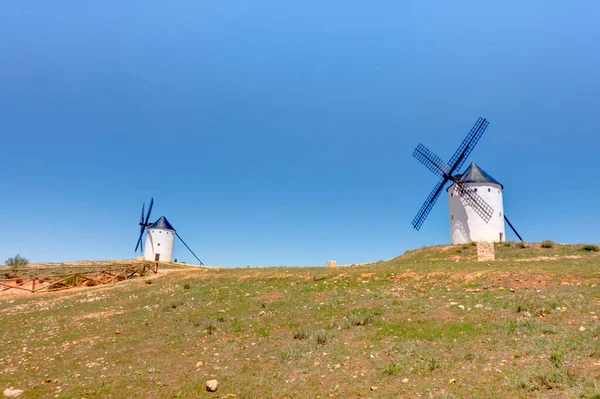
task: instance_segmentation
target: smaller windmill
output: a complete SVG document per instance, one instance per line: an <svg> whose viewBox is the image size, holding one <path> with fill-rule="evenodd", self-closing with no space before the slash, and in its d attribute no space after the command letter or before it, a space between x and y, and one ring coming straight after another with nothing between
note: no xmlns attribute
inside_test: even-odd
<svg viewBox="0 0 600 399"><path fill-rule="evenodd" d="M139 248L145 260L156 261L162 261L171 262L172 258L174 243L174 238L177 237L198 261L200 265L204 265L191 249L183 240L166 218L162 216L155 222L149 223L150 216L154 201L152 197L147 213L144 217L145 209L145 205L143 203L140 221L140 234L135 249L135 253ZM146 232L145 245L145 250L143 242L144 234Z"/></svg>
<svg viewBox="0 0 600 399"><path fill-rule="evenodd" d="M473 163L464 173L458 173L483 134L489 124L485 118L479 118L448 163L439 158L422 144L418 145L412 155L416 158L441 179L427 198L412 222L414 229L419 230L434 206L447 182L452 182L449 191L451 218L451 230L452 244L471 241L505 241L504 222L505 220L522 242L522 239L503 212L502 205L502 192L503 186ZM487 202L491 202L499 208L495 211ZM454 213L460 213L457 220ZM481 227L490 224L489 228Z"/></svg>

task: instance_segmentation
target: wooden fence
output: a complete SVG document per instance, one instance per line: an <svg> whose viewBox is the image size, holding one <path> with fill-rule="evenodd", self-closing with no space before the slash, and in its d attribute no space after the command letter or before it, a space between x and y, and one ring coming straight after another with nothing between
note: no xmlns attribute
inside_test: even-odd
<svg viewBox="0 0 600 399"><path fill-rule="evenodd" d="M79 286L92 286L130 279L136 275L143 276L149 272L158 273L158 263L140 262L131 263L89 266L65 266L34 268L0 269L0 294L19 291L24 291L32 293L63 290Z"/></svg>

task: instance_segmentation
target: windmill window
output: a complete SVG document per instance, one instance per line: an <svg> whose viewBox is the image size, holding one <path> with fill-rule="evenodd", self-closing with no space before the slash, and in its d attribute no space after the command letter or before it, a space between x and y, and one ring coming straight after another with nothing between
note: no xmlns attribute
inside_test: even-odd
<svg viewBox="0 0 600 399"><path fill-rule="evenodd" d="M157 243L157 246L160 246L160 243Z"/></svg>
<svg viewBox="0 0 600 399"><path fill-rule="evenodd" d="M477 188L475 188L474 191L477 192Z"/></svg>
<svg viewBox="0 0 600 399"><path fill-rule="evenodd" d="M159 231L159 233L162 233L162 231Z"/></svg>
<svg viewBox="0 0 600 399"><path fill-rule="evenodd" d="M502 217L502 212L501 213L500 211L499 216Z"/></svg>
<svg viewBox="0 0 600 399"><path fill-rule="evenodd" d="M451 216L451 220L454 220L454 216L452 214Z"/></svg>
<svg viewBox="0 0 600 399"><path fill-rule="evenodd" d="M491 192L491 188L488 188L488 192Z"/></svg>

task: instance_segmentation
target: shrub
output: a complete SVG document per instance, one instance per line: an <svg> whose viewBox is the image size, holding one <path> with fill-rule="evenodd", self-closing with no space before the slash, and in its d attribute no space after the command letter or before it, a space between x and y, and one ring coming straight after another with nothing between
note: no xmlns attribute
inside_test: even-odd
<svg viewBox="0 0 600 399"><path fill-rule="evenodd" d="M213 334L217 331L217 327L213 324L209 324L205 326L205 329L208 335L212 335Z"/></svg>
<svg viewBox="0 0 600 399"><path fill-rule="evenodd" d="M521 249L522 249L526 248L526 244L523 242L519 242L518 244L517 242L517 247Z"/></svg>
<svg viewBox="0 0 600 399"><path fill-rule="evenodd" d="M387 374L392 376L398 374L401 370L402 372L402 368L399 364L395 363L392 363L387 366L386 367L384 371Z"/></svg>
<svg viewBox="0 0 600 399"><path fill-rule="evenodd" d="M325 345L330 338L330 337L327 333L323 331L319 331L314 335L315 341L316 339L317 344L321 345Z"/></svg>
<svg viewBox="0 0 600 399"><path fill-rule="evenodd" d="M562 364L562 354L558 352L554 351L552 351L549 358L552 363L553 363L555 367L560 368Z"/></svg>
<svg viewBox="0 0 600 399"><path fill-rule="evenodd" d="M597 245L590 244L586 244L581 248L583 251L594 252L600 251L600 247Z"/></svg>
<svg viewBox="0 0 600 399"><path fill-rule="evenodd" d="M297 331L293 333L293 338L297 340L302 340L306 339L307 335L305 331Z"/></svg>
<svg viewBox="0 0 600 399"><path fill-rule="evenodd" d="M190 289L190 285L189 284L185 284L183 287L184 290L188 290Z"/></svg>
<svg viewBox="0 0 600 399"><path fill-rule="evenodd" d="M21 255L18 254L14 257L9 258L5 261L6 265L7 265L14 269L25 266L29 264L29 260L28 259L21 256Z"/></svg>
<svg viewBox="0 0 600 399"><path fill-rule="evenodd" d="M556 244L551 240L545 240L541 242L541 247L544 248L551 248Z"/></svg>

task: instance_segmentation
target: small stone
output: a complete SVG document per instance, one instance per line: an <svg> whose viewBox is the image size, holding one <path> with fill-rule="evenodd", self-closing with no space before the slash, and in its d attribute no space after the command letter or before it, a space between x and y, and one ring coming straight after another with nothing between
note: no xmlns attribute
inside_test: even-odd
<svg viewBox="0 0 600 399"><path fill-rule="evenodd" d="M120 335L120 331L115 331L115 335Z"/></svg>
<svg viewBox="0 0 600 399"><path fill-rule="evenodd" d="M196 366L197 368L202 366L204 364L202 363L204 362L200 361L196 363Z"/></svg>
<svg viewBox="0 0 600 399"><path fill-rule="evenodd" d="M579 329L579 331L583 332L586 331L586 328L582 326L580 326Z"/></svg>
<svg viewBox="0 0 600 399"><path fill-rule="evenodd" d="M510 288L510 292L515 292L515 289L514 288Z"/></svg>
<svg viewBox="0 0 600 399"><path fill-rule="evenodd" d="M527 312L523 312L521 313L521 317L526 318L531 318L532 314L531 316L531 313L526 311Z"/></svg>
<svg viewBox="0 0 600 399"><path fill-rule="evenodd" d="M216 392L217 390L218 385L218 381L213 379L206 382L206 387L207 391L212 392Z"/></svg>
<svg viewBox="0 0 600 399"><path fill-rule="evenodd" d="M474 308L481 309L484 307L482 304L478 304L474 306L476 307Z"/></svg>
<svg viewBox="0 0 600 399"><path fill-rule="evenodd" d="M449 382L449 384L453 384L456 383L456 379L450 379Z"/></svg>
<svg viewBox="0 0 600 399"><path fill-rule="evenodd" d="M408 378L404 378L402 381L404 383L406 383L410 380Z"/></svg>
<svg viewBox="0 0 600 399"><path fill-rule="evenodd" d="M377 389L377 387L375 386L371 386L370 389L372 391L376 391Z"/></svg>
<svg viewBox="0 0 600 399"><path fill-rule="evenodd" d="M499 289L497 290L504 290L505 288L501 286L497 288Z"/></svg>
<svg viewBox="0 0 600 399"><path fill-rule="evenodd" d="M259 315L261 316L266 315L266 313L264 310L260 312Z"/></svg>
<svg viewBox="0 0 600 399"><path fill-rule="evenodd" d="M465 308L465 306L463 305L458 305L459 309L464 310Z"/></svg>
<svg viewBox="0 0 600 399"><path fill-rule="evenodd" d="M20 389L15 389L12 387L9 388L4 390L3 393L5 397L11 398L15 398L19 396L24 393L24 390Z"/></svg>

